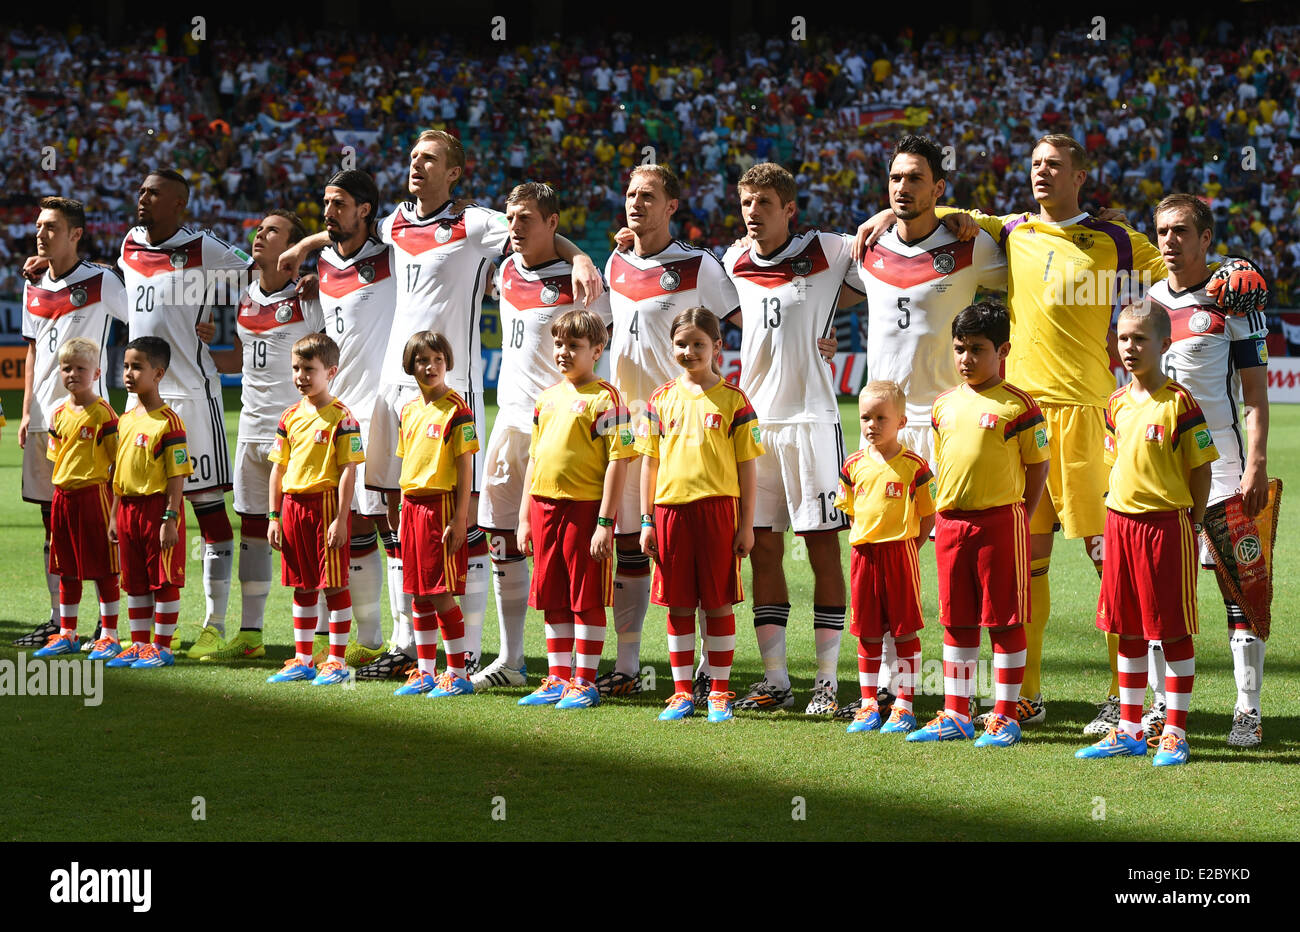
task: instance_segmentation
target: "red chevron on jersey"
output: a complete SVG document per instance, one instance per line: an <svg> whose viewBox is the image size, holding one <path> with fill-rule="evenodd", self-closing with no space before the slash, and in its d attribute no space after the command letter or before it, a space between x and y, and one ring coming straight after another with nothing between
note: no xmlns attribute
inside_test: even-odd
<svg viewBox="0 0 1300 932"><path fill-rule="evenodd" d="M122 260L135 272L147 278L183 269L202 267L203 257L202 248L203 236L196 236L180 247L170 248L159 248L140 244L129 237L122 250Z"/></svg>
<svg viewBox="0 0 1300 932"><path fill-rule="evenodd" d="M246 293L240 304L238 312L238 324L254 332L262 333L304 319L298 297L287 300L279 300L264 304L253 301Z"/></svg>
<svg viewBox="0 0 1300 932"><path fill-rule="evenodd" d="M736 261L732 271L733 278L742 278L764 288L775 288L786 284L795 278L804 278L829 269L829 264L818 237L813 236L808 239L808 245L802 253L788 257L780 263L770 266L760 266L753 261L753 248L744 252Z"/></svg>
<svg viewBox="0 0 1300 932"><path fill-rule="evenodd" d="M101 301L102 277L98 275L91 279L84 280L67 288L51 292L34 284L29 284L27 290L27 310L35 316L47 319L56 319L87 305Z"/></svg>
<svg viewBox="0 0 1300 932"><path fill-rule="evenodd" d="M322 294L331 298L340 298L376 282L389 278L391 274L389 253L384 251L369 259L354 263L344 268L336 267L329 262L322 253L317 263L320 270L319 289Z"/></svg>
<svg viewBox="0 0 1300 932"><path fill-rule="evenodd" d="M671 262L645 269L636 268L619 253L615 252L612 256L610 290L629 300L636 302L681 291L689 291L696 288L702 256L695 256L679 261Z"/></svg>
<svg viewBox="0 0 1300 932"><path fill-rule="evenodd" d="M399 210L391 228L392 243L408 255L418 255L433 249L437 249L467 237L463 215L456 218L454 222L443 221L420 224L411 222Z"/></svg>
<svg viewBox="0 0 1300 932"><path fill-rule="evenodd" d="M1226 314L1220 309L1198 304L1192 304L1178 308L1165 308L1169 315L1171 324L1171 338L1174 342L1208 334L1223 334L1226 330Z"/></svg>
<svg viewBox="0 0 1300 932"><path fill-rule="evenodd" d="M563 276L534 280L524 279L518 272L514 263L506 262L503 267L501 288L504 292L509 291L508 302L517 311L522 311L559 305L573 305L574 301L571 276Z"/></svg>
<svg viewBox="0 0 1300 932"><path fill-rule="evenodd" d="M966 242L951 243L911 256L904 256L883 248L876 248L863 257L863 270L881 282L897 288L911 288L930 281L937 280L971 265L973 256L974 240Z"/></svg>

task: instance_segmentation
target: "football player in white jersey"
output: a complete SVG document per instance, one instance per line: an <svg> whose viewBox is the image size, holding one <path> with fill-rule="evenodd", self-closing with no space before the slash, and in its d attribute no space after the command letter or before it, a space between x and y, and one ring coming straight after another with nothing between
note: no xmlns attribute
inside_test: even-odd
<svg viewBox="0 0 1300 932"><path fill-rule="evenodd" d="M804 539L814 576L813 616L818 671L807 715L836 712L837 665L845 611L845 588L838 535L849 523L835 505L838 469L845 455L837 401L829 370L822 362L816 340L831 334L843 285L857 279L852 270L851 236L813 231L792 236L790 228L796 209L796 182L787 170L771 162L753 165L737 183L741 209L750 243L731 247L722 262L735 287L740 301L742 333L740 386L755 405L766 456L759 458L754 548L751 555L755 630L766 673L736 705L736 709L767 710L794 706L786 661L785 630L790 608L783 563L785 529L790 528Z"/></svg>
<svg viewBox="0 0 1300 932"><path fill-rule="evenodd" d="M498 283L503 340L501 370L497 392L498 410L484 457L477 522L489 540L501 641L499 657L471 677L476 690L504 685L521 686L526 682L523 639L529 588L529 565L517 545L516 532L528 461L536 397L564 378L554 361L553 320L578 306L572 287L572 265L559 258L555 246L559 204L554 190L547 184L527 183L514 187L505 204L512 253L499 268ZM608 325L611 321L608 296L602 295L588 307Z"/></svg>
<svg viewBox="0 0 1300 932"><path fill-rule="evenodd" d="M629 250L613 252L604 267L613 318L610 352L612 378L636 419L654 390L680 375L669 336L673 319L688 307L705 306L723 320L740 309L735 287L712 252L672 238L670 223L680 201L680 183L671 170L662 164L645 164L631 170L625 198ZM595 680L603 696L632 694L639 689L641 635L650 595L650 560L640 549L639 460L630 462L616 526L617 567L614 579L613 612L617 641L615 668ZM703 669L704 699L711 682Z"/></svg>
<svg viewBox="0 0 1300 932"><path fill-rule="evenodd" d="M960 382L952 357L951 325L958 312L975 302L978 289L1006 291L1006 258L990 234L980 230L974 239L962 241L941 223L934 209L947 187L941 147L927 137L909 134L899 140L890 158L888 180L890 207L897 223L865 253L858 271L860 286L866 293L868 314L867 369L873 379L889 379L903 387L906 397L906 426L899 431L899 440L909 449L926 459L935 470L930 410L936 396ZM896 664L892 638L886 632L878 693L885 704L893 702L889 688ZM839 714L856 712L856 701L841 709Z"/></svg>
<svg viewBox="0 0 1300 932"><path fill-rule="evenodd" d="M447 383L464 397L475 414L479 435L483 427L482 377L483 367L479 330L481 301L494 262L505 257L509 245L505 215L486 208L452 202L451 191L465 171L464 149L459 139L438 129L421 133L411 151L408 190L412 196L379 223L379 237L391 247L396 283L396 306L381 375L380 395L375 401L367 448L366 487L389 494L390 525L398 526L400 461L395 455L400 409L419 392L414 378L405 374L400 361L405 342L415 331L432 330L445 334L466 364L447 373ZM466 626L467 671L477 673L488 586L488 543L477 525L469 530L470 559L462 605ZM573 287L586 305L603 291L599 272L588 257L564 237L556 236L556 249L561 258L573 263ZM397 675L402 663L414 662L414 634L404 624L387 653L357 672L357 676ZM282 264L300 262L305 254L324 245L323 234L316 234L282 257ZM482 456L476 453L474 497L478 496Z"/></svg>
<svg viewBox="0 0 1300 932"><path fill-rule="evenodd" d="M273 464L268 460L280 416L301 399L289 377L291 348L298 339L324 329L324 319L319 301L300 296L291 276L278 270L277 261L283 250L307 234L301 219L291 211L275 208L258 225L250 252L260 276L247 286L239 301L233 349L211 352L215 364L220 372L242 373L242 388L234 474L234 511L241 516L239 569L242 608L239 632L222 647L201 656L203 662L253 659L266 655L262 637L265 605L272 583L271 547L267 539L270 479Z"/></svg>
<svg viewBox="0 0 1300 932"><path fill-rule="evenodd" d="M1224 313L1220 280L1206 260L1214 229L1213 215L1203 200L1188 194L1172 194L1158 204L1154 214L1158 247L1169 271L1168 278L1155 284L1147 296L1170 314L1173 342L1161 361L1166 374L1188 388L1201 407L1221 458L1213 464L1209 504L1221 502L1240 492L1244 514L1253 519L1267 502L1267 445L1269 421L1267 382L1267 325L1261 312L1268 294L1261 274L1244 260L1228 259L1223 265L1246 265L1245 275L1258 279L1257 309L1241 315ZM1216 571L1226 610L1237 698L1227 744L1241 747L1254 747L1262 741L1260 695L1265 647ZM1144 719L1148 735L1160 734L1166 713L1163 692L1158 691ZM1149 680L1163 685L1165 669L1159 642L1151 642ZM1201 564L1209 569L1215 566L1206 537L1201 538ZM1247 436L1243 442L1237 399L1244 401Z"/></svg>
<svg viewBox="0 0 1300 932"><path fill-rule="evenodd" d="M252 259L246 252L207 233L180 225L189 196L188 182L175 170L151 171L140 185L137 203L137 225L126 233L118 262L126 284L130 337L157 336L167 341L172 351L171 365L162 388L164 400L184 419L194 472L187 481L186 491L205 542L203 575L206 604L205 626L187 656L195 660L224 646L224 629L233 563L233 533L226 509L225 492L232 487L220 380L208 348L197 336L195 325L211 320L213 304L236 300L248 280Z"/></svg>
<svg viewBox="0 0 1300 932"><path fill-rule="evenodd" d="M46 458L49 418L68 394L60 379L58 348L72 337L87 338L101 347L100 372L108 372L107 351L109 332L113 319L126 323L126 292L117 271L80 259L77 248L85 227L84 207L80 202L60 197L42 198L36 224L37 255L49 263L40 280L24 283L21 333L27 342L22 413L17 439L23 451L22 498L40 506L45 532L44 567L51 600L51 618L14 642L16 646L41 646L50 635L58 633L58 577L48 573L49 544L53 462ZM108 396L102 377L95 390L101 396Z"/></svg>

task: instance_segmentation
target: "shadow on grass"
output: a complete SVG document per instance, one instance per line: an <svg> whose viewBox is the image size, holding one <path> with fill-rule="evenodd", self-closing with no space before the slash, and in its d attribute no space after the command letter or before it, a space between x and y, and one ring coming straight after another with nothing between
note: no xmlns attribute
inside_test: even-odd
<svg viewBox="0 0 1300 932"><path fill-rule="evenodd" d="M928 785L900 795L896 779L879 772L868 739L850 745L832 733L793 736L781 726L797 720L828 727L826 721L790 716L718 726L699 721L668 725L630 720L617 706L589 711L516 710L490 700L397 700L371 688L320 691L298 683L279 688L212 677L208 666L184 665L168 671L109 671L103 706L86 709L78 698L7 700L0 736L12 754L0 807L0 833L11 840L318 840L326 835L364 840L469 838L475 840L860 840L872 835L920 840L1035 839L1136 840L1155 836L1145 820L1091 826L1077 813L1022 812L994 789L944 784L954 748L927 749L931 762L919 765ZM66 787L84 785L90 779L116 799L99 811L67 807ZM989 770L1024 774L1030 763L1015 750L991 756ZM1195 838L1194 829L1163 828L1161 838ZM1111 775L1119 785L1135 778L1115 766ZM204 819L192 818L201 799ZM197 667L208 676L186 678Z"/></svg>

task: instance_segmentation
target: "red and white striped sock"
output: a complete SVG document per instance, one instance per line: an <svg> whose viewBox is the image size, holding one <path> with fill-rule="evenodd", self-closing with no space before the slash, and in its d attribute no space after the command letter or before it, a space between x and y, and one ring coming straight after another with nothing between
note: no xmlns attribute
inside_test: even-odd
<svg viewBox="0 0 1300 932"><path fill-rule="evenodd" d="M607 625L607 618L605 608L601 607L591 609L575 614L575 645L576 661L575 678L585 685L594 684L602 653Z"/></svg>
<svg viewBox="0 0 1300 932"><path fill-rule="evenodd" d="M1175 641L1164 640L1163 647L1166 664L1165 686L1167 709L1167 719L1164 733L1176 735L1185 740L1187 715L1194 681L1195 667L1193 637L1185 636Z"/></svg>
<svg viewBox="0 0 1300 932"><path fill-rule="evenodd" d="M904 712L913 713L913 700L917 679L920 675L922 655L920 638L914 636L909 640L896 642L897 658L899 668L897 693L894 706Z"/></svg>
<svg viewBox="0 0 1300 932"><path fill-rule="evenodd" d="M329 661L346 665L345 654L353 619L352 603L349 589L343 589L325 598L329 614Z"/></svg>
<svg viewBox="0 0 1300 932"><path fill-rule="evenodd" d="M736 634L736 626L734 613L723 615L706 617L704 648L707 654L712 682L712 691L723 693L729 692L729 680L734 657Z"/></svg>
<svg viewBox="0 0 1300 932"><path fill-rule="evenodd" d="M451 674L462 679L466 677L466 668L465 619L461 607L454 605L449 611L436 613L437 623L442 635L446 657L446 668Z"/></svg>
<svg viewBox="0 0 1300 932"><path fill-rule="evenodd" d="M75 637L77 632L77 618L83 589L81 580L73 577L59 577L59 597L60 635Z"/></svg>
<svg viewBox="0 0 1300 932"><path fill-rule="evenodd" d="M180 589L174 585L166 585L155 591L154 622L154 645L160 648L170 648L177 625L180 608Z"/></svg>
<svg viewBox="0 0 1300 932"><path fill-rule="evenodd" d="M1024 677L1027 643L1023 624L1008 628L989 628L989 634L993 649L995 680L995 713L1015 721L1017 717L1017 706Z"/></svg>
<svg viewBox="0 0 1300 932"><path fill-rule="evenodd" d="M96 581L100 616L101 632L101 637L108 637L115 641L119 640L118 629L120 606L120 589L118 577L104 577Z"/></svg>
<svg viewBox="0 0 1300 932"><path fill-rule="evenodd" d="M943 656L945 691L945 711L963 721L970 721L969 701L974 689L975 671L979 655L980 627L945 627L943 641Z"/></svg>
<svg viewBox="0 0 1300 932"><path fill-rule="evenodd" d="M293 618L295 653L296 661L310 666L312 662L313 642L318 616L319 590L311 590L295 589L293 595Z"/></svg>
<svg viewBox="0 0 1300 932"><path fill-rule="evenodd" d="M574 623L572 613L568 610L546 610L544 614L548 659L548 674L568 682L572 677L572 668L574 641Z"/></svg>
<svg viewBox="0 0 1300 932"><path fill-rule="evenodd" d="M432 600L420 598L413 599L412 612L413 633L419 671L430 676L436 675L436 661L438 637L438 618Z"/></svg>
<svg viewBox="0 0 1300 932"><path fill-rule="evenodd" d="M859 638L857 649L860 693L863 702L875 701L877 696L877 683L883 655L883 643L879 641L870 641Z"/></svg>
<svg viewBox="0 0 1300 932"><path fill-rule="evenodd" d="M128 606L128 621L132 643L146 644L149 642L154 613L154 596L151 592L146 594L136 595L128 594L127 600Z"/></svg>
<svg viewBox="0 0 1300 932"><path fill-rule="evenodd" d="M677 615L669 613L667 617L667 635L670 665L675 692L692 693L695 650L696 617L693 611L690 615Z"/></svg>
<svg viewBox="0 0 1300 932"><path fill-rule="evenodd" d="M1148 643L1140 638L1126 638L1120 637L1117 658L1120 706L1120 719L1117 729L1135 740L1143 736L1142 715L1148 677Z"/></svg>

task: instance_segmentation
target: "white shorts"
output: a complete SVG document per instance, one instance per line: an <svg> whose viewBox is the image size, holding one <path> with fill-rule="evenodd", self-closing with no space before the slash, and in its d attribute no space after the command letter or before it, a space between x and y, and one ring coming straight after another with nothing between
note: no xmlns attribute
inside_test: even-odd
<svg viewBox="0 0 1300 932"><path fill-rule="evenodd" d="M233 506L236 513L242 516L265 518L270 509L269 481L274 465L268 458L273 442L238 441L236 449L233 483L234 487Z"/></svg>
<svg viewBox="0 0 1300 932"><path fill-rule="evenodd" d="M49 435L47 431L29 431L23 453L21 488L23 500L39 504L51 504L53 499L53 489L52 476L54 463L47 456Z"/></svg>
<svg viewBox="0 0 1300 932"><path fill-rule="evenodd" d="M231 463L227 443L221 394L201 395L182 397L162 397L164 401L180 416L185 426L187 445L194 471L186 480L184 494L188 497L197 493L217 491L222 492L232 489ZM131 397L130 407L135 403Z"/></svg>
<svg viewBox="0 0 1300 932"><path fill-rule="evenodd" d="M421 395L418 386L387 385L381 388L372 413L368 441L365 447L367 463L366 488L395 495L400 489L401 460L396 454L400 428L400 413L405 404ZM474 415L476 433L482 446L485 429L484 406L482 396L471 391L461 393ZM481 449L472 458L473 494L479 494L484 458Z"/></svg>
<svg viewBox="0 0 1300 932"><path fill-rule="evenodd" d="M524 492L524 479L528 464L531 433L496 423L483 456L483 473L477 519L480 528L515 531Z"/></svg>
<svg viewBox="0 0 1300 932"><path fill-rule="evenodd" d="M1238 491L1243 475L1244 440L1237 427L1210 432L1220 458L1211 463L1211 487L1207 505L1214 505L1231 497ZM1214 567L1214 559L1203 537L1199 541L1199 556L1202 567Z"/></svg>
<svg viewBox="0 0 1300 932"><path fill-rule="evenodd" d="M644 457L638 456L628 461L624 487L617 514L615 531L616 535L634 534L639 536L641 531L640 522L641 509L640 492L640 480Z"/></svg>
<svg viewBox="0 0 1300 932"><path fill-rule="evenodd" d="M925 459L929 465L932 472L937 472L934 457L933 428L927 424L923 426L908 426L901 429L898 434L899 441L908 449Z"/></svg>
<svg viewBox="0 0 1300 932"><path fill-rule="evenodd" d="M792 528L796 534L843 530L849 526L848 518L835 508L840 469L845 457L842 429L839 424L818 424L800 423L760 428L760 439L766 454L757 458L757 488L754 527L782 531Z"/></svg>

